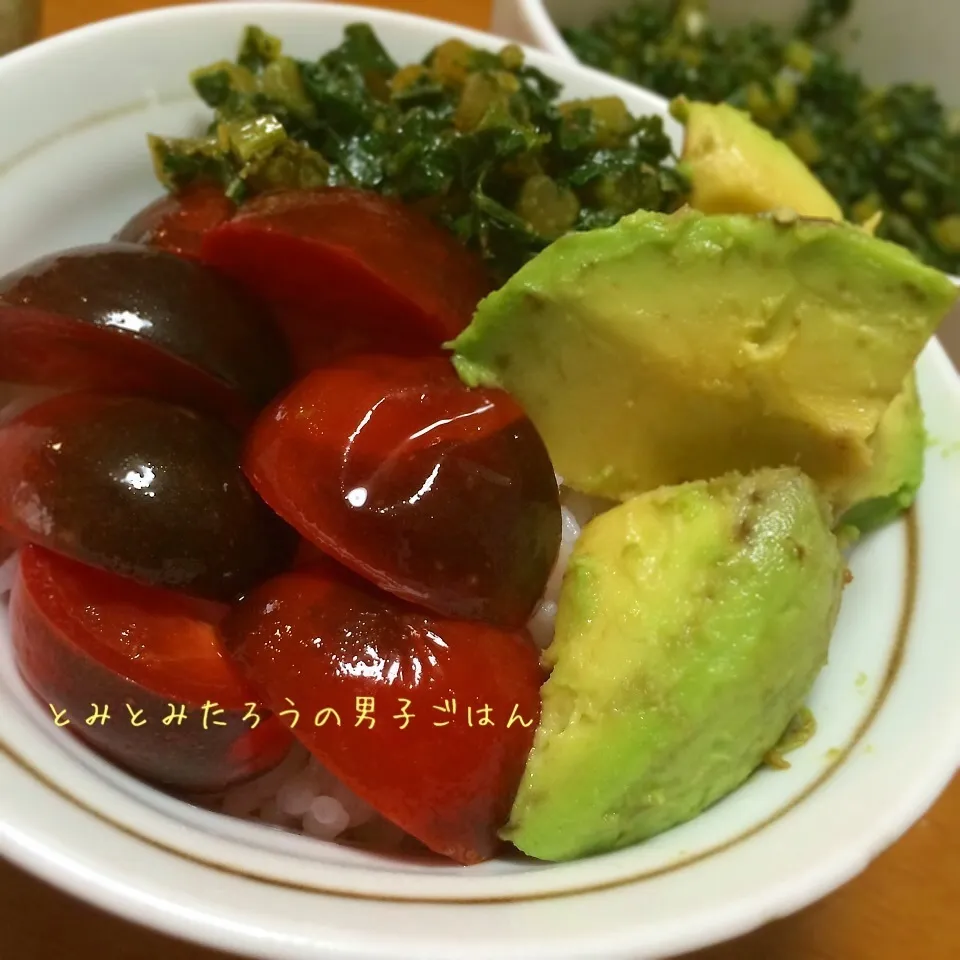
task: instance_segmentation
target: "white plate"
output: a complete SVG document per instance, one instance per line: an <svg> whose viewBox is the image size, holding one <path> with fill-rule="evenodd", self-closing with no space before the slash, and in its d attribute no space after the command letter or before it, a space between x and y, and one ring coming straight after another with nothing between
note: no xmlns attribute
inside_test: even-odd
<svg viewBox="0 0 960 960"><path fill-rule="evenodd" d="M830 662L812 698L820 730L785 772L765 771L698 819L640 847L557 867L505 860L470 869L390 860L233 821L173 801L109 767L55 727L50 713L26 694L10 659L4 612L0 621L0 853L72 893L136 921L237 953L272 960L334 958L557 960L660 957L735 936L807 904L851 878L923 814L951 778L960 758L960 661L957 559L960 542L960 457L943 454L960 443L960 383L941 349L933 343L922 358L920 382L931 432L941 443L928 454L928 475L913 522L891 526L858 547ZM499 41L473 31L409 16L331 5L264 3L177 7L100 24L50 40L0 61L0 271L64 246L105 239L157 192L145 146L146 132L189 132L208 116L186 82L191 68L232 54L243 25L256 22L285 39L292 54L312 57L336 44L346 23L370 20L397 60L411 62L449 36L496 49ZM660 111L659 100L590 71L531 52L531 62L565 82L570 96L619 94L638 112Z"/></svg>

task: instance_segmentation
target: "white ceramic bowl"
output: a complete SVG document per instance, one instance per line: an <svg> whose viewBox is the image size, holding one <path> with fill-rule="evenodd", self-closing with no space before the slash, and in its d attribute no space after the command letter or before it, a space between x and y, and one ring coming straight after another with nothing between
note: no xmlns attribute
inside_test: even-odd
<svg viewBox="0 0 960 960"><path fill-rule="evenodd" d="M833 38L850 63L876 84L912 81L933 84L949 107L960 107L960 63L956 56L956 43L960 30L960 5L951 0L855 0L852 15L836 32ZM596 17L628 5L633 0L494 0L493 31L575 61L558 28L585 26ZM782 25L793 24L810 0L710 0L710 18L721 24L741 23L751 18Z"/></svg>
<svg viewBox="0 0 960 960"><path fill-rule="evenodd" d="M933 343L920 362L920 382L931 432L940 444L929 451L927 479L913 520L886 529L858 547L829 665L811 697L820 730L784 773L766 770L697 820L636 848L563 866L505 861L470 869L397 861L224 818L173 800L113 769L54 726L51 714L27 694L11 661L4 611L0 617L0 853L64 889L128 918L236 953L273 960L388 958L395 960L620 960L669 956L733 936L809 904L854 876L923 814L954 774L960 759L960 659L957 560L960 549L960 456L944 455L960 443L960 382L940 347ZM449 36L494 49L500 42L483 34L410 16L332 5L265 3L178 7L99 24L34 46L0 61L0 271L60 247L106 239L136 210L158 194L143 140L147 131L188 132L208 116L186 82L189 69L233 53L242 27L252 21L281 36L295 56L314 56L338 42L344 25L362 18L372 23L396 58L410 62ZM531 62L565 82L569 95L619 94L636 112L662 111L661 102L629 86L543 54L530 53Z"/></svg>

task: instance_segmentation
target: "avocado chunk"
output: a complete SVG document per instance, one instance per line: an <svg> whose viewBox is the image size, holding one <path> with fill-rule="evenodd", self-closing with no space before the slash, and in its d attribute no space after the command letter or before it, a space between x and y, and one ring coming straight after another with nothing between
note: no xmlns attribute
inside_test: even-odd
<svg viewBox="0 0 960 960"><path fill-rule="evenodd" d="M536 257L480 305L470 326L452 343L455 366L465 384L500 387L513 394L536 425L566 486L587 494L619 500L663 486L766 467L797 465L821 484L829 496L869 469L872 459L869 442L923 348L956 299L958 291L945 275L920 263L911 253L849 224L806 220L783 221L771 215L707 215L687 209L672 215L641 211L612 227L564 237Z"/></svg>
<svg viewBox="0 0 960 960"><path fill-rule="evenodd" d="M742 784L778 743L800 709L826 659L840 603L846 567L825 504L811 480L793 468L785 468L698 482L644 494L590 521L576 545L561 590L554 641L544 656L552 672L542 691L542 717L504 836L528 856L553 862L612 851L647 839L694 817Z"/></svg>
<svg viewBox="0 0 960 960"><path fill-rule="evenodd" d="M911 372L903 390L894 400L883 416L877 431L870 443L874 461L869 471L844 490L840 507L850 506L842 514L841 525L856 528L862 535L891 523L913 504L924 477L924 462L927 439L921 402L917 386L915 372Z"/></svg>
<svg viewBox="0 0 960 960"><path fill-rule="evenodd" d="M787 145L753 122L748 114L725 103L690 102L680 97L671 103L671 112L686 127L681 163L691 182L690 204L705 213L759 213L787 208L802 216L824 218L839 221L844 219L842 209L803 161Z"/></svg>

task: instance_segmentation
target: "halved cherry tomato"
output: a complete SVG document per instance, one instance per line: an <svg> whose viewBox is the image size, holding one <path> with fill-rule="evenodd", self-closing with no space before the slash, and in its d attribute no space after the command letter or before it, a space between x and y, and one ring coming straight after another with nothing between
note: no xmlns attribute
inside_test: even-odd
<svg viewBox="0 0 960 960"><path fill-rule="evenodd" d="M541 598L560 549L561 521L558 488L549 456L533 424L506 392L464 387L447 359L359 356L313 371L266 412L248 434L244 465L247 476L265 501L308 540L381 588L447 616L484 620L510 628L525 624Z"/></svg>
<svg viewBox="0 0 960 960"><path fill-rule="evenodd" d="M0 525L17 536L86 563L146 583L217 600L230 601L255 584L287 568L296 546L296 536L258 497L240 470L241 438L218 421L154 400L70 393L46 401L0 424Z"/></svg>
<svg viewBox="0 0 960 960"><path fill-rule="evenodd" d="M327 768L382 814L434 851L463 864L476 864L497 854L497 832L507 820L539 722L542 673L537 650L524 631L508 632L485 624L435 618L384 594L331 563L325 568L286 574L259 587L223 622L222 631L239 662L274 711L296 710L300 714L292 731Z"/></svg>
<svg viewBox="0 0 960 960"><path fill-rule="evenodd" d="M271 768L284 758L294 739L276 717L259 708L257 694L230 658L216 630L228 607L144 586L86 566L33 545L24 546L11 600L11 631L16 661L27 684L60 720L69 719L68 729L118 764L152 782L187 791L215 791ZM111 718L88 724L94 710L108 710Z"/></svg>
<svg viewBox="0 0 960 960"><path fill-rule="evenodd" d="M198 184L160 198L136 214L115 236L114 240L150 246L182 257L199 258L202 236L210 229L230 219L236 212L236 205L227 198L220 187L207 184Z"/></svg>
<svg viewBox="0 0 960 960"><path fill-rule="evenodd" d="M270 304L286 333L299 371L303 373L343 352L370 349L405 354L439 353L441 344L455 337L469 324L478 302L490 291L490 280L481 260L426 216L395 200L351 189L338 188L313 191L285 191L261 196L247 203L234 218L205 233L202 245L203 260L218 267Z"/></svg>
<svg viewBox="0 0 960 960"><path fill-rule="evenodd" d="M92 389L172 400L241 420L256 412L290 382L290 361L284 341L267 312L242 290L210 268L165 253L128 244L109 244L80 248L49 256L0 278L0 380L73 389Z"/></svg>

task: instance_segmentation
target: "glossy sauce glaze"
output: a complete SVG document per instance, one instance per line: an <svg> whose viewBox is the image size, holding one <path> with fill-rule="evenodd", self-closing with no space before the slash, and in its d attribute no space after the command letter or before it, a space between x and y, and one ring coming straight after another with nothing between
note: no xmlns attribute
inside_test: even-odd
<svg viewBox="0 0 960 960"><path fill-rule="evenodd" d="M312 191L280 191L260 196L243 205L235 217L205 232L201 246L201 258L271 305L301 374L344 354L371 350L400 355L441 354L442 345L466 328L479 301L492 289L482 260L427 217L396 200L344 187Z"/></svg>
<svg viewBox="0 0 960 960"><path fill-rule="evenodd" d="M296 736L338 777L382 814L435 851L466 865L494 857L501 845L496 833L506 821L532 744L540 712L540 686L544 679L538 651L524 631L508 631L485 624L436 617L386 595L331 562L281 576L259 587L224 621L223 632L249 679L264 691L269 708L286 714Z"/></svg>
<svg viewBox="0 0 960 960"><path fill-rule="evenodd" d="M29 544L23 548L11 600L11 636L18 665L27 684L52 711L52 719L121 766L154 783L182 791L215 791L275 766L292 744L292 736L275 717L259 711L259 720L244 719L259 697L226 653L216 628L230 608L148 587L84 565ZM86 723L97 711L103 719Z"/></svg>
<svg viewBox="0 0 960 960"><path fill-rule="evenodd" d="M230 600L287 565L296 546L294 533L259 500L239 469L240 436L219 422L159 401L85 394L67 394L42 403L0 425L0 525L14 535L89 564L147 583L217 600Z"/></svg>
<svg viewBox="0 0 960 960"><path fill-rule="evenodd" d="M183 403L236 420L251 417L289 383L290 363L283 338L271 323L269 313L250 296L211 269L170 254L129 244L116 243L80 248L44 258L0 279L0 380L70 389L86 389L155 397Z"/></svg>
<svg viewBox="0 0 960 960"><path fill-rule="evenodd" d="M549 457L533 425L505 392L465 388L446 359L362 356L314 371L260 418L248 438L244 462L247 475L262 497L308 540L382 589L444 615L518 627L527 622L543 592L559 550L561 523L558 488Z"/></svg>

